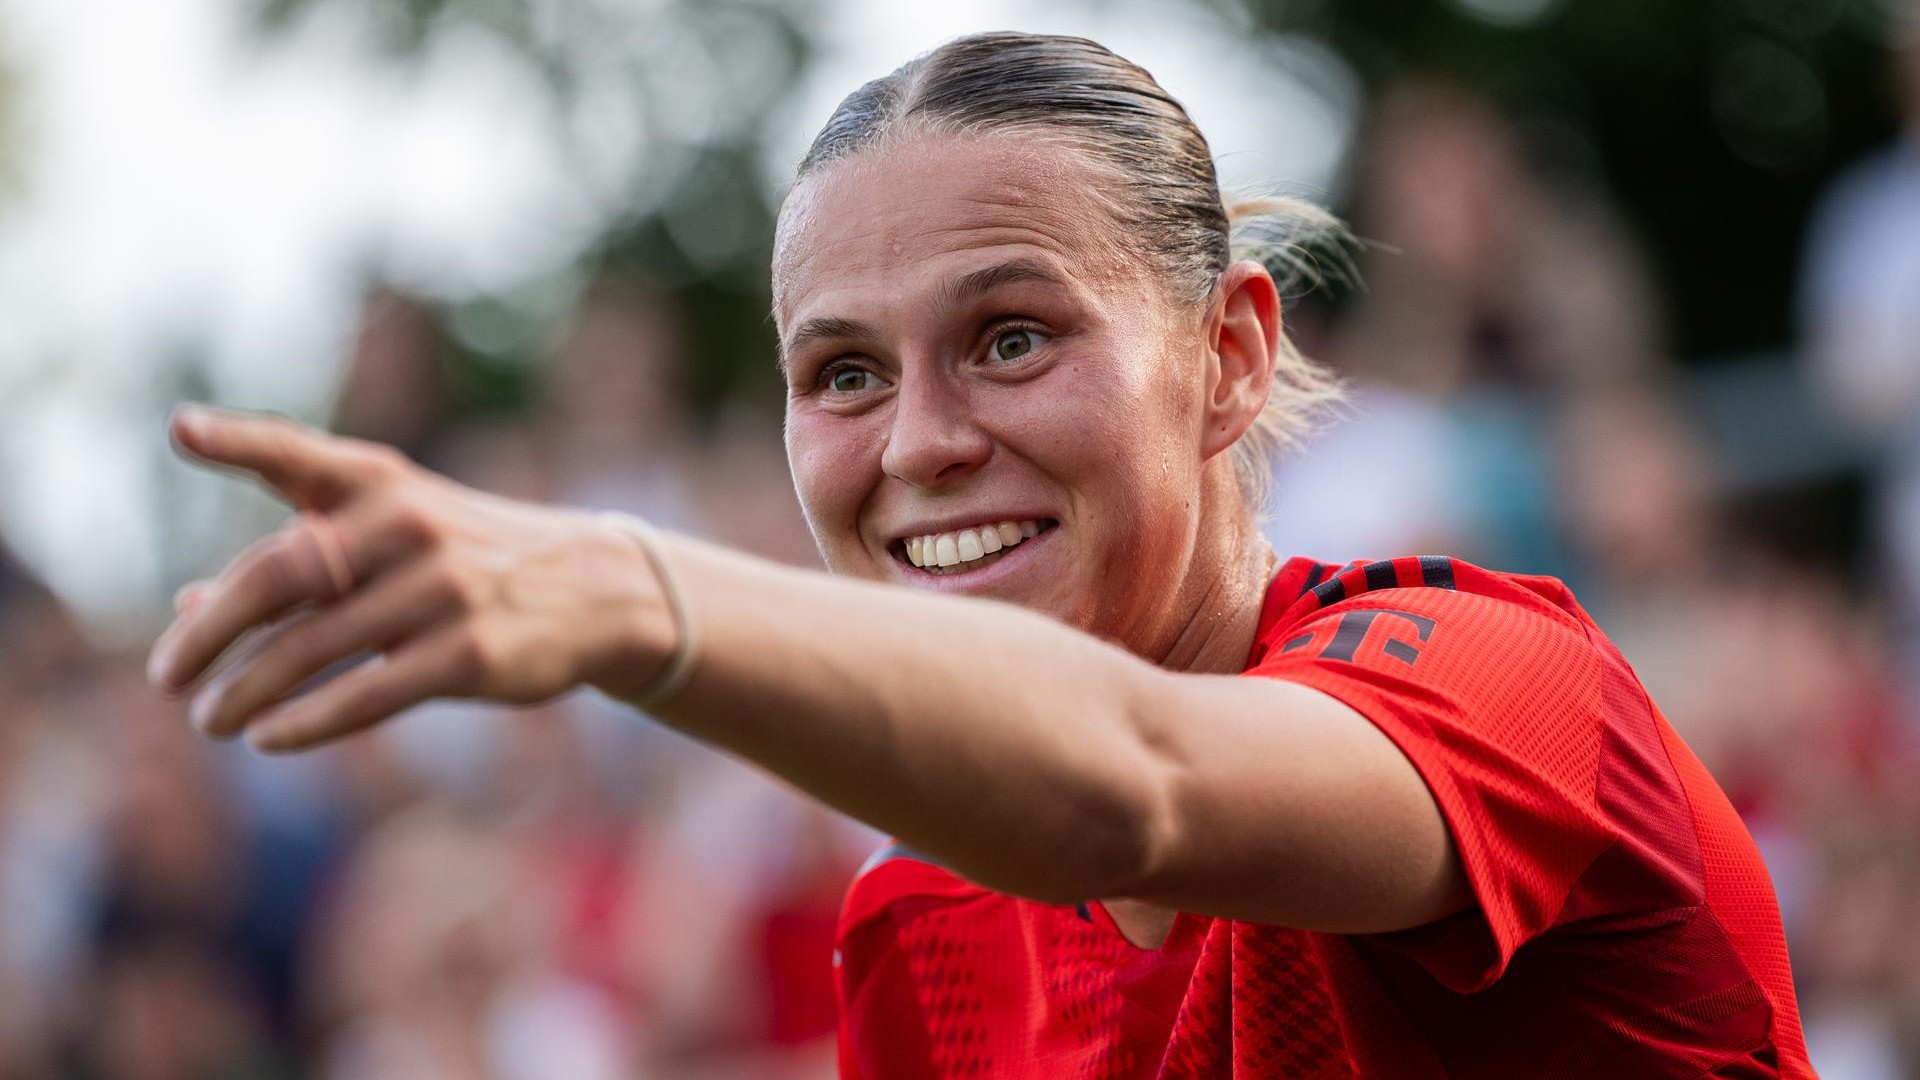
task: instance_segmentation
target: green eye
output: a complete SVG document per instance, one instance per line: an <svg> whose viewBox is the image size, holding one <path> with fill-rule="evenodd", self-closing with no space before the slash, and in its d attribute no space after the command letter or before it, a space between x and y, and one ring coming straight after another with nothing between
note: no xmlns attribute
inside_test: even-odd
<svg viewBox="0 0 1920 1080"><path fill-rule="evenodd" d="M831 374L829 384L834 391L844 393L852 393L871 388L873 378L872 373L860 368L846 367Z"/></svg>
<svg viewBox="0 0 1920 1080"><path fill-rule="evenodd" d="M1009 330L996 337L992 346L992 352L996 359L1005 360L1017 359L1031 352L1035 346L1035 333L1027 330Z"/></svg>

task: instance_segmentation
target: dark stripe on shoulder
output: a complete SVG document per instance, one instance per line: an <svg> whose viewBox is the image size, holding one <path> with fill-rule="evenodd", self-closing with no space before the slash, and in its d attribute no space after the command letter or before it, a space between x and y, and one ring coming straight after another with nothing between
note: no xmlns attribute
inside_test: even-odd
<svg viewBox="0 0 1920 1080"><path fill-rule="evenodd" d="M1316 562L1311 566L1298 595L1303 596L1309 591L1321 583L1326 574L1328 568L1325 564Z"/></svg>
<svg viewBox="0 0 1920 1080"><path fill-rule="evenodd" d="M1337 603L1346 598L1346 589L1342 578L1336 576L1310 589L1322 608Z"/></svg>
<svg viewBox="0 0 1920 1080"><path fill-rule="evenodd" d="M1456 589L1453 566L1450 558L1443 556L1421 556L1419 560L1424 586L1452 590Z"/></svg>
<svg viewBox="0 0 1920 1080"><path fill-rule="evenodd" d="M1398 584L1397 572L1391 560L1380 560L1365 564L1364 571L1368 590L1373 591L1396 588Z"/></svg>

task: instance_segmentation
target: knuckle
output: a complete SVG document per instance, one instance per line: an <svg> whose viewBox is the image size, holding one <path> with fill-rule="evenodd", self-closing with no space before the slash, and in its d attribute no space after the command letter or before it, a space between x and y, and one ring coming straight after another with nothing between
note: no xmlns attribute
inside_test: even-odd
<svg viewBox="0 0 1920 1080"><path fill-rule="evenodd" d="M389 445L360 439L345 440L350 456L369 474L380 480L390 481L399 477L410 470L412 462L404 453Z"/></svg>
<svg viewBox="0 0 1920 1080"><path fill-rule="evenodd" d="M285 538L275 537L254 553L236 577L236 582L242 589L255 594L276 597L288 595L300 589L300 576L293 567L293 545Z"/></svg>
<svg viewBox="0 0 1920 1080"><path fill-rule="evenodd" d="M477 605L477 592L469 578L453 560L439 559L431 563L426 572L428 590L432 598L458 615L472 614Z"/></svg>
<svg viewBox="0 0 1920 1080"><path fill-rule="evenodd" d="M396 544L408 550L418 550L433 547L440 539L439 524L432 515L417 499L394 499L385 513L385 528Z"/></svg>
<svg viewBox="0 0 1920 1080"><path fill-rule="evenodd" d="M477 628L469 627L457 635L452 646L451 668L465 681L484 679L492 672L495 658L492 643Z"/></svg>

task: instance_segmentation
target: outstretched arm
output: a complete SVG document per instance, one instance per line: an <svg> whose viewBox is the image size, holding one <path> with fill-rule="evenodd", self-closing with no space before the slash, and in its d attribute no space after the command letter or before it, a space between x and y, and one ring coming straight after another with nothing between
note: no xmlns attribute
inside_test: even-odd
<svg viewBox="0 0 1920 1080"><path fill-rule="evenodd" d="M1469 898L1443 819L1419 775L1386 737L1346 705L1307 687L1271 680L1168 673L1089 636L1008 604L923 594L787 568L681 537L660 542L701 625L692 682L656 712L664 721L765 768L819 799L906 841L988 887L1050 901L1126 896L1189 911L1323 930L1365 933L1414 926L1462 909ZM155 644L153 677L171 690L193 685L241 633L307 605L312 613L249 658L215 673L196 697L194 720L213 735L246 735L264 749L294 749L341 737L434 695L534 702L587 683L620 698L645 684L675 650L679 633L643 551L617 527L591 516L510 502L457 487L383 450L271 419L200 414L176 424L175 438L195 456L256 474L306 513L238 559ZM285 698L305 678L342 658L373 649L385 654L304 696Z"/></svg>

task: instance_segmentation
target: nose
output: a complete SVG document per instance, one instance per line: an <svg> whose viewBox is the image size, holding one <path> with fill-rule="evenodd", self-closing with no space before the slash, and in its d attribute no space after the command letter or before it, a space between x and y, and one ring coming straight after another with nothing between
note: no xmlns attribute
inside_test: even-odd
<svg viewBox="0 0 1920 1080"><path fill-rule="evenodd" d="M933 488L968 475L984 464L993 451L990 436L976 423L966 393L938 378L904 379L895 395L893 419L882 461L884 472L914 487Z"/></svg>

